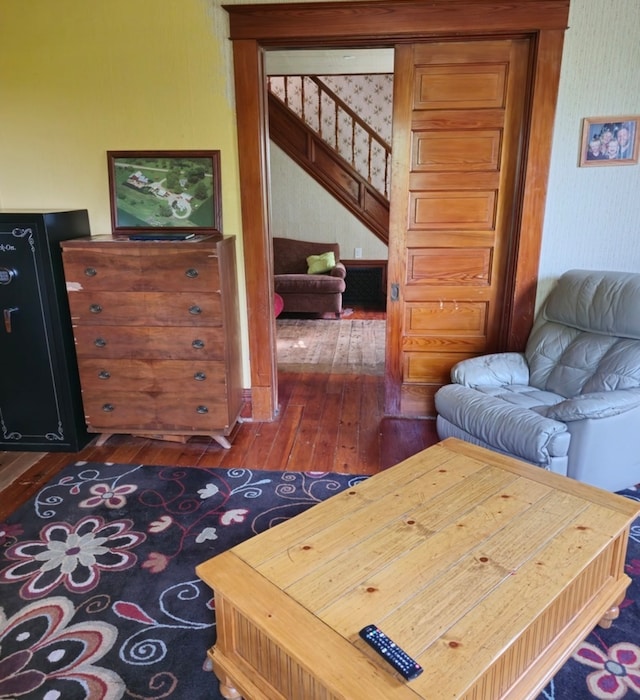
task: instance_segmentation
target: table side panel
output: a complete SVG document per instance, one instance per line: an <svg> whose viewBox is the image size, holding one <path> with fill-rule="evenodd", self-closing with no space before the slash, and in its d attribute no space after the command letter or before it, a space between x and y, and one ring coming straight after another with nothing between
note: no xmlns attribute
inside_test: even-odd
<svg viewBox="0 0 640 700"><path fill-rule="evenodd" d="M323 698L322 694L295 694L296 683L316 688L330 700L334 698L383 697L387 700L416 700L420 696L386 665L358 636L357 630L349 640L331 629L237 557L230 550L196 567L197 575L213 588L217 607L220 599L225 613L223 628L214 648L213 659L219 653L232 678L241 688L245 677L259 684L258 676L285 698ZM267 693L268 698L278 698L277 694Z"/></svg>
<svg viewBox="0 0 640 700"><path fill-rule="evenodd" d="M600 590L586 609L572 619L569 623L538 658L534 659L524 675L517 679L500 700L532 700L537 697L553 676L557 673L577 647L602 619L602 612L610 610L613 601L622 601L630 580L625 574L615 583ZM466 697L462 700L468 700L482 697L479 693L482 688L478 686L470 697Z"/></svg>

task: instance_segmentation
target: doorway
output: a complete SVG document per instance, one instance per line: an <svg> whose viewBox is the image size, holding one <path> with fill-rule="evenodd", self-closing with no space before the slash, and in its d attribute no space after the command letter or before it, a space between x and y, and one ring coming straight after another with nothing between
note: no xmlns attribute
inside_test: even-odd
<svg viewBox="0 0 640 700"><path fill-rule="evenodd" d="M347 201L347 206L330 190L325 189L325 178L342 171L326 170L326 160L320 159L321 171L316 174L316 160L307 160L294 149L289 156L290 143L298 141L302 131L274 137L270 124L269 163L270 235L289 239L338 244L341 262L347 265L347 288L343 296L343 312L339 320L332 314L297 314L284 312L276 321L278 371L300 371L328 373L384 374L386 275L388 247L354 212L355 202ZM312 129L310 140L321 136L328 148L340 154L345 171L351 167L384 197L389 195L389 157L371 137L370 128L385 145L391 142L393 75L394 52L390 49L332 49L323 50L293 49L265 51L265 73L269 88L278 98L278 104L286 105L298 119ZM305 154L319 156L314 148L305 149ZM346 187L344 197L353 191Z"/></svg>
<svg viewBox="0 0 640 700"><path fill-rule="evenodd" d="M272 269L269 230L268 169L268 148L265 129L264 52L276 48L310 48L374 46L388 48L410 43L468 37L487 39L512 36L528 37L531 49L528 75L529 97L524 145L518 157L521 199L512 203L517 224L505 269L508 280L502 336L505 349L521 349L531 328L535 301L536 283L550 153L545 145L551 142L564 34L568 18L569 0L545 0L545 12L540 12L540 0L524 0L510 7L508 14L499 0L459 0L453 12L451 0L437 0L431 3L409 0L403 3L391 2L362 3L354 2L227 6L234 53L243 228L250 327L251 387L253 417L257 420L273 420L277 411L277 371L275 353L275 329L271 289ZM387 332L387 370L384 390L393 398L402 379L402 308L398 306ZM390 250L397 261L405 260L404 233L391 230ZM396 199L392 190L391 208L397 207L397 223L406 219L406 201ZM389 272L390 299L394 299L394 289L403 270L400 264ZM399 403L390 400L389 413L399 415ZM398 123L393 127L401 133L408 125Z"/></svg>

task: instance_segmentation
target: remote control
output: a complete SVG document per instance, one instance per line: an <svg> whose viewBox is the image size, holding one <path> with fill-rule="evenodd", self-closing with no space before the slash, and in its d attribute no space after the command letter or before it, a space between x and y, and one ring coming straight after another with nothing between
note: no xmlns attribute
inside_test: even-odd
<svg viewBox="0 0 640 700"><path fill-rule="evenodd" d="M398 646L373 623L364 627L359 633L362 639L366 642L376 651L396 670L407 680L411 680L415 678L423 672L423 668L411 657L402 649Z"/></svg>

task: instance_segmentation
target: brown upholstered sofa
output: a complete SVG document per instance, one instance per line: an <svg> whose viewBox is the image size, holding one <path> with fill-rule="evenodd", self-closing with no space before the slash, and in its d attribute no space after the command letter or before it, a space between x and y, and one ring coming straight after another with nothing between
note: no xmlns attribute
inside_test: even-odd
<svg viewBox="0 0 640 700"><path fill-rule="evenodd" d="M278 237L272 238L274 257L274 291L282 297L284 304L283 312L333 313L338 317L342 312L342 295L345 290L346 269L340 261L340 248L338 243L318 243ZM336 264L330 271L322 274L308 274L307 256L320 255L333 251Z"/></svg>

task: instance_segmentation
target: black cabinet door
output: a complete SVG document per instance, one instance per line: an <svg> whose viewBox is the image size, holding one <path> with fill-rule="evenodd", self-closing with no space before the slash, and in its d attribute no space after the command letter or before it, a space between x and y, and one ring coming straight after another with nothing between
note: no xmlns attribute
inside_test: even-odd
<svg viewBox="0 0 640 700"><path fill-rule="evenodd" d="M89 235L86 216L78 216L79 211L53 214L0 214L0 450L41 451L78 451L89 441L84 420L71 325L62 268L59 241L65 238Z"/></svg>

